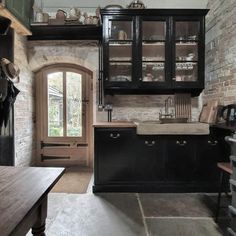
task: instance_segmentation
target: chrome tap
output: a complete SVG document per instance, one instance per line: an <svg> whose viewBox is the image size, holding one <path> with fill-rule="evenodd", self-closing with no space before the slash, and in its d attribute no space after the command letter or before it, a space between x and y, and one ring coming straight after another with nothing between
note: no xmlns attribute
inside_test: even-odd
<svg viewBox="0 0 236 236"><path fill-rule="evenodd" d="M173 101L172 97L169 96L165 101L165 112L163 115L161 110L160 112L159 115L159 118L166 117L164 118L168 117L172 118L174 117L174 113L173 109L170 113L169 110L171 105L172 107Z"/></svg>
<svg viewBox="0 0 236 236"><path fill-rule="evenodd" d="M169 113L169 106L171 106L173 101L173 99L169 96L165 101L165 115L168 116L172 113Z"/></svg>

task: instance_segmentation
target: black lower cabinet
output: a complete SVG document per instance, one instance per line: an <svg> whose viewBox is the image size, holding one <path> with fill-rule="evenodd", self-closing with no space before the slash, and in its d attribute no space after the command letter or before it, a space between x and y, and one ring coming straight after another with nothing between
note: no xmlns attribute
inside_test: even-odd
<svg viewBox="0 0 236 236"><path fill-rule="evenodd" d="M125 182L128 180L132 181L132 179L135 179L134 172L135 162L133 146L133 140L135 133L135 129L129 129L101 129L95 130L95 184L117 184Z"/></svg>
<svg viewBox="0 0 236 236"><path fill-rule="evenodd" d="M166 155L167 180L175 182L178 181L186 182L193 181L193 178L196 166L195 164L196 162L196 143L194 137L188 136L167 136L166 139L167 150Z"/></svg>
<svg viewBox="0 0 236 236"><path fill-rule="evenodd" d="M224 133L219 136L215 136L214 132L210 135L136 135L136 128L95 128L95 152L94 167L95 177L93 189L94 192L217 192L219 181L219 171L217 167L217 162L222 161L229 161L229 151L226 143L224 140Z"/></svg>
<svg viewBox="0 0 236 236"><path fill-rule="evenodd" d="M164 150L163 139L159 136L142 136L142 135L136 137L135 146L136 144L135 159L135 177L136 175L135 181L138 182L153 182L164 181L165 179L165 163L163 158Z"/></svg>
<svg viewBox="0 0 236 236"><path fill-rule="evenodd" d="M197 171L195 174L195 180L201 182L208 181L212 181L212 184L216 182L217 181L219 176L219 172L217 167L216 162L222 161L222 157L218 143L218 140L213 137L209 136L204 136L197 140L197 144L199 148L197 151L197 159L196 163L197 167Z"/></svg>

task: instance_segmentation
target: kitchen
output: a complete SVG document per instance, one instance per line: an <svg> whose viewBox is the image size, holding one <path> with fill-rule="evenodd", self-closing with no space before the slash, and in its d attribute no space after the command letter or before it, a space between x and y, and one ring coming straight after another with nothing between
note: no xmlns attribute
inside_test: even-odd
<svg viewBox="0 0 236 236"><path fill-rule="evenodd" d="M174 96L170 94L165 94L161 95L155 94L138 94L106 95L105 98L99 95L99 82L97 82L100 74L99 67L99 51L98 44L92 40L88 42L84 41L43 41L31 40L27 41L25 37L15 33L14 52L15 56L14 63L18 65L21 69L20 78L20 83L14 85L21 91L17 97L14 107L15 143L15 166L28 166L33 165L37 162L39 164L40 156L35 157L39 147L36 141L36 129L35 118L37 120L35 105L35 85L34 72L38 71L45 66L58 63L76 64L88 69L92 72L92 84L93 88L90 94L93 105L90 107L92 116L89 127L89 132L93 132L92 124L107 121L108 111L111 107L107 106L105 111L98 105L112 104L112 121L155 121L159 119L159 113L165 114L165 102L170 96L174 101ZM145 1L146 8L195 8L210 9L206 16L205 55L205 88L200 95L191 98L191 120L197 123L203 104L216 99L221 105L225 105L235 103L235 90L234 85L235 71L234 47L235 37L233 36L234 28L233 22L235 7L235 1L229 1L223 5L218 1L197 1L188 2L178 1L158 3L153 3L153 1ZM60 5L53 6L48 2L44 0L44 6L45 12L56 11L64 6L65 3L61 2ZM87 165L93 166L93 156L91 152L85 161ZM69 10L73 5L77 6L79 4L71 2L68 7ZM93 150L93 142L89 142L89 149ZM172 104L167 112L171 113L174 108ZM130 3L126 1L121 3L125 7ZM156 140L151 139L147 140L149 145ZM89 6L81 2L78 7ZM103 7L109 4L101 1L101 6ZM94 14L98 4L94 4ZM166 150L165 143L162 150ZM80 146L83 151L86 147ZM178 140L183 144L182 142L187 140ZM85 144L83 142L75 144ZM49 154L45 152L45 157Z"/></svg>

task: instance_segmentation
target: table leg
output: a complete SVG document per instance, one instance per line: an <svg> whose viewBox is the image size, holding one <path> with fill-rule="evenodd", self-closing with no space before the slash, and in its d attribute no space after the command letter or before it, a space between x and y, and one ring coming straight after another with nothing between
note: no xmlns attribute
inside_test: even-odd
<svg viewBox="0 0 236 236"><path fill-rule="evenodd" d="M42 203L38 208L38 214L37 219L35 223L32 228L32 234L35 236L46 236L45 231L47 212L47 196L46 196Z"/></svg>

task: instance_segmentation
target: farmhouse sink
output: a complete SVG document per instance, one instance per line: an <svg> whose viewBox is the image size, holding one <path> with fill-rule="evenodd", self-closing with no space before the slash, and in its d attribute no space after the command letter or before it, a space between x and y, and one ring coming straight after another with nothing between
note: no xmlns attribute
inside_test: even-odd
<svg viewBox="0 0 236 236"><path fill-rule="evenodd" d="M164 124L167 123L187 123L188 118L160 118L160 123Z"/></svg>
<svg viewBox="0 0 236 236"><path fill-rule="evenodd" d="M209 124L202 123L198 122L188 123L160 123L160 121L145 121L143 122L136 122L137 128L137 134L142 135L208 135L209 133Z"/></svg>

